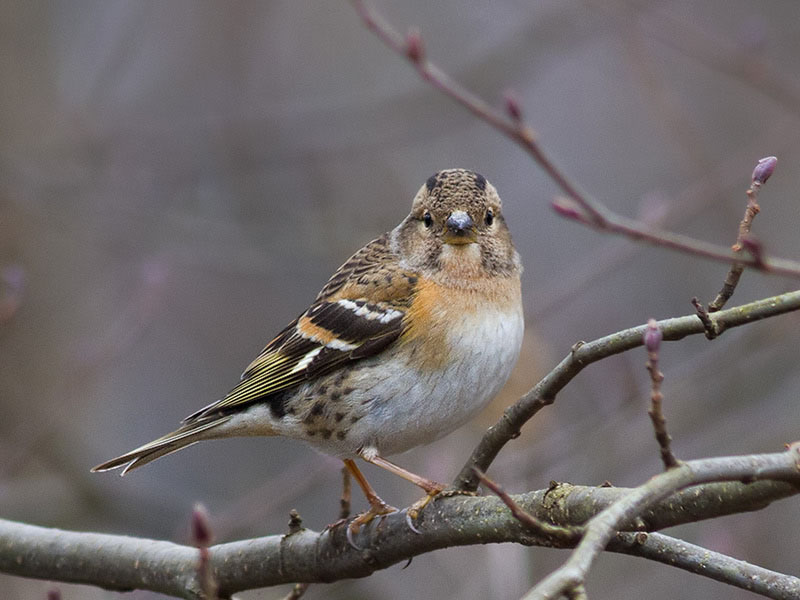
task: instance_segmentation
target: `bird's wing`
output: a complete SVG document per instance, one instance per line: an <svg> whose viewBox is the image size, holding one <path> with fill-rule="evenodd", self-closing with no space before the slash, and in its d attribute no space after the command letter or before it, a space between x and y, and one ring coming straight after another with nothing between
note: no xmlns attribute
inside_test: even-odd
<svg viewBox="0 0 800 600"><path fill-rule="evenodd" d="M386 235L370 243L350 258L330 279L311 306L269 343L261 353L246 369L239 384L224 398L187 417L186 423L249 404L298 384L324 375L349 362L376 355L394 343L404 330L404 318L417 284L416 275L399 267L389 248Z"/></svg>

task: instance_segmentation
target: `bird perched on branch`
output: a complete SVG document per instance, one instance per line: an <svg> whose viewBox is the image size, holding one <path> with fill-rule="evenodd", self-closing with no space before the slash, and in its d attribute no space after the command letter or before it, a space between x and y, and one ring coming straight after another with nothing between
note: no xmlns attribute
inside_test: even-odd
<svg viewBox="0 0 800 600"><path fill-rule="evenodd" d="M468 420L496 395L507 379L518 356L523 334L520 276L522 268L503 215L497 190L482 176L469 170L451 169L432 175L415 196L410 213L397 227L362 247L336 271L309 308L277 335L245 370L239 383L223 398L188 416L177 430L92 469L97 472L124 467L122 474L201 440L239 436L282 436L303 440L325 453L341 458L364 492L371 508L353 520L347 535L374 517L396 511L377 495L353 461L358 457L419 485L427 494L408 511L413 515L445 486L410 472L384 458L440 438Z"/></svg>

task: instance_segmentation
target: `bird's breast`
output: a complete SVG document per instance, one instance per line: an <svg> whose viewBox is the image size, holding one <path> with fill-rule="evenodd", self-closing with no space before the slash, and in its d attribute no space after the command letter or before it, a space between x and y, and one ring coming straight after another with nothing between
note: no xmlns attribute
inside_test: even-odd
<svg viewBox="0 0 800 600"><path fill-rule="evenodd" d="M374 385L370 391L371 406L364 424L378 430L377 445L382 453L393 454L430 442L454 430L473 416L497 394L508 378L519 354L524 328L520 297L512 291L508 302L489 301L478 296L445 302L441 297L432 301L433 306L424 306L429 299L423 296L423 304L414 303L412 307L422 312L421 319L412 323L411 330L387 359L386 377ZM443 290L425 291L432 298Z"/></svg>
<svg viewBox="0 0 800 600"><path fill-rule="evenodd" d="M520 280L518 276L459 280L455 286L448 282L442 283L430 278L420 280L411 304L404 318L404 331L398 345L411 353L410 362L420 371L440 372L461 355L469 356L473 345L492 344L506 345L501 333L513 326L523 327Z"/></svg>

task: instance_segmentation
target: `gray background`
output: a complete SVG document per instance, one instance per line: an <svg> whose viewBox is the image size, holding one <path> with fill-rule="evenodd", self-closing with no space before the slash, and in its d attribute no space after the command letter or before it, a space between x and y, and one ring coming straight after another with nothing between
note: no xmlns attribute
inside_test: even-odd
<svg viewBox="0 0 800 600"><path fill-rule="evenodd" d="M332 271L359 246L400 222L421 182L438 169L461 165L481 172L497 186L522 260L528 334L517 374L501 397L478 419L442 441L397 458L410 469L443 481L453 477L486 427L575 343L656 318L689 314L692 295L711 300L727 270L723 265L602 235L557 217L548 206L557 189L517 147L421 82L408 65L372 37L346 2L132 2L110 1L37 2L5 0L0 6L0 515L37 524L184 540L191 506L200 500L210 509L220 541L280 532L294 507L315 530L336 519L341 464L294 442L278 439L229 440L196 446L124 478L89 474L88 468L170 430L181 418L224 394L270 337L305 308ZM543 144L582 186L615 210L722 244L733 242L752 168L761 155L779 155L778 170L763 192L754 230L770 253L797 258L800 178L800 5L796 1L616 2L569 1L383 2L377 4L396 27L420 26L431 59L489 101L499 105L503 89L514 88ZM713 344L698 336L663 348L665 409L679 458L777 450L798 436L798 314L728 332ZM546 487L550 480L636 485L661 468L646 410L649 387L642 350L588 368L505 449L490 473L512 491ZM565 552L509 546L480 546L435 552L362 580L312 586L307 598L515 598L567 557ZM797 574L798 502L789 499L754 515L730 517L675 532L692 541L774 569ZM641 560L607 555L588 580L592 598L751 598L750 594ZM386 500L402 507L420 496L414 486L367 466L364 471ZM792 280L746 273L733 301L744 302L793 288ZM42 598L50 584L0 576L7 598ZM59 586L65 599L118 597L92 588ZM279 598L288 588L242 593L242 598ZM138 591L125 598L154 598Z"/></svg>

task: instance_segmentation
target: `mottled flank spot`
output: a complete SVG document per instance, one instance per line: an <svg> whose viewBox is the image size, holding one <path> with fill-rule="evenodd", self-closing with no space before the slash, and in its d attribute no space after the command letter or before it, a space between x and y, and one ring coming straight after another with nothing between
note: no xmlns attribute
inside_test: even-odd
<svg viewBox="0 0 800 600"><path fill-rule="evenodd" d="M320 432L323 438L326 439L330 439L333 433L331 429L323 428Z"/></svg>
<svg viewBox="0 0 800 600"><path fill-rule="evenodd" d="M361 417L359 416L351 416L350 420L351 424L353 424L360 420Z"/></svg>
<svg viewBox="0 0 800 600"><path fill-rule="evenodd" d="M313 437L315 436L317 432L309 429L310 430L306 430L306 435L309 437Z"/></svg>
<svg viewBox="0 0 800 600"><path fill-rule="evenodd" d="M341 430L339 431L338 431L336 435L339 440L344 440L347 434L346 431Z"/></svg>
<svg viewBox="0 0 800 600"><path fill-rule="evenodd" d="M387 274L386 273L385 278L386 283L391 284L392 282L392 276L391 274Z"/></svg>
<svg viewBox="0 0 800 600"><path fill-rule="evenodd" d="M331 393L329 398L331 402L337 402L341 400L341 393L338 391L336 391Z"/></svg>
<svg viewBox="0 0 800 600"><path fill-rule="evenodd" d="M312 407L310 413L312 415L317 416L322 414L324 409L324 403L322 402L316 402Z"/></svg>
<svg viewBox="0 0 800 600"><path fill-rule="evenodd" d="M336 422L340 422L345 416L345 413L339 412L338 411L335 415L335 418Z"/></svg>
<svg viewBox="0 0 800 600"><path fill-rule="evenodd" d="M486 179L481 175L477 173L475 173L475 184L479 190L484 191L486 187Z"/></svg>
<svg viewBox="0 0 800 600"><path fill-rule="evenodd" d="M347 396L353 393L356 390L352 387L347 387L343 389L342 392L345 396Z"/></svg>
<svg viewBox="0 0 800 600"><path fill-rule="evenodd" d="M435 186L437 182L437 175L435 174L431 176L426 180L426 187L429 193L430 192L431 192Z"/></svg>
<svg viewBox="0 0 800 600"><path fill-rule="evenodd" d="M325 395L327 392L327 386L323 385L319 387L317 391L320 395Z"/></svg>
<svg viewBox="0 0 800 600"><path fill-rule="evenodd" d="M286 413L285 394L279 394L278 396L269 400L269 406L272 417L276 419L280 419L285 416Z"/></svg>
<svg viewBox="0 0 800 600"><path fill-rule="evenodd" d="M416 285L418 281L418 277L416 276L407 275L406 277L407 281L411 286Z"/></svg>

